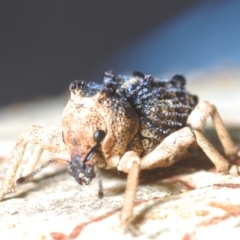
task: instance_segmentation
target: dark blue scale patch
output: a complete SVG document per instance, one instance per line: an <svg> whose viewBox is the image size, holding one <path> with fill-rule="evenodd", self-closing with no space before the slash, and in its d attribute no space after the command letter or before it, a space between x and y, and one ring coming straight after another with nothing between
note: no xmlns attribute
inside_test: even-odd
<svg viewBox="0 0 240 240"><path fill-rule="evenodd" d="M196 96L186 92L185 87L186 81L184 77L180 75L175 75L171 80L164 80L154 79L152 76L138 73L137 76L137 81L129 81L129 85L125 80L123 87L119 85L117 92L126 98L138 116L141 124L140 133L143 132L149 131L154 138L159 142L160 142L167 136L173 132L185 126L187 118L196 105L198 101ZM142 135L143 139L144 135Z"/></svg>

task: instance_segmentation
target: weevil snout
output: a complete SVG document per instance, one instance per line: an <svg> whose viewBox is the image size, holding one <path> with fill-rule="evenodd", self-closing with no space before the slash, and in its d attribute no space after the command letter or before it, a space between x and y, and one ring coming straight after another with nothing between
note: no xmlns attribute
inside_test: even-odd
<svg viewBox="0 0 240 240"><path fill-rule="evenodd" d="M73 156L70 164L68 169L71 176L73 176L78 183L82 185L82 184L86 184L86 185L90 184L91 180L96 177L96 164L93 160L92 162L92 157L96 150L100 148L101 141L102 142L106 135L106 132L102 130L97 130L94 134L94 140L96 144L93 146L84 159L81 156L77 154Z"/></svg>
<svg viewBox="0 0 240 240"><path fill-rule="evenodd" d="M95 179L96 174L94 170L94 165L92 164L88 164L79 156L81 155L75 155L72 160L69 166L68 171L69 169L69 174L74 177L77 182L81 185L83 184L87 185L90 184L91 181L94 177Z"/></svg>

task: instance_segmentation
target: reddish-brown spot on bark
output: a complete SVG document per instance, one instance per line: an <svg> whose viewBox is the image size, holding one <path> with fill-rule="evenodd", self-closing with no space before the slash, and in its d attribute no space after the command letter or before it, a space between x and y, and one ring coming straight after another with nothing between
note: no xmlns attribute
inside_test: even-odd
<svg viewBox="0 0 240 240"><path fill-rule="evenodd" d="M9 157L5 156L0 156L0 163L4 163L9 161Z"/></svg>
<svg viewBox="0 0 240 240"><path fill-rule="evenodd" d="M235 217L240 215L240 207L239 205L225 204L213 202L212 202L208 204L212 207L219 208L227 212L226 213L226 214L222 216L217 216L202 222L203 223L198 224L198 226L207 226L217 224L220 222L230 218L231 217Z"/></svg>
<svg viewBox="0 0 240 240"><path fill-rule="evenodd" d="M195 236L193 234L187 233L183 236L182 240L190 240L195 239Z"/></svg>
<svg viewBox="0 0 240 240"><path fill-rule="evenodd" d="M51 237L55 240L68 240L68 238L65 234L56 232L52 232L51 234L50 232Z"/></svg>
<svg viewBox="0 0 240 240"><path fill-rule="evenodd" d="M190 191L195 189L195 187L194 187L187 182L175 177L172 177L171 179L170 177L170 181L174 183L179 183L184 186Z"/></svg>
<svg viewBox="0 0 240 240"><path fill-rule="evenodd" d="M230 214L234 214L239 215L240 213L240 205L226 204L214 202L210 202L209 205L210 206L217 208L219 208L226 211L226 212Z"/></svg>
<svg viewBox="0 0 240 240"><path fill-rule="evenodd" d="M235 189L240 188L240 184L230 183L223 183L221 184L215 184L212 186L219 188L224 188L222 187L231 188L237 188Z"/></svg>
<svg viewBox="0 0 240 240"><path fill-rule="evenodd" d="M88 222L77 225L70 234L69 237L69 239L73 239L79 236L84 228L86 226L94 222L97 222L102 220L112 215L121 210L121 208L116 208L118 209L115 209L104 214L93 219Z"/></svg>

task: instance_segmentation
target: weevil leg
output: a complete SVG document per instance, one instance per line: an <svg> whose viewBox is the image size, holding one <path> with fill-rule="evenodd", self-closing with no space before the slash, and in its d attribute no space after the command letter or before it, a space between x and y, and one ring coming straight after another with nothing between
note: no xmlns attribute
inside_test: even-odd
<svg viewBox="0 0 240 240"><path fill-rule="evenodd" d="M237 165L231 165L228 160L221 155L214 147L203 135L199 130L196 130L189 127L185 127L173 133L167 137L151 152L142 158L141 157L140 166L141 170L144 169L149 169L161 167L166 167L171 165L175 162L182 158L187 149L196 141L201 148L206 154L215 166L218 172L225 172L229 171L230 174L235 175L239 175L239 171Z"/></svg>
<svg viewBox="0 0 240 240"><path fill-rule="evenodd" d="M206 102L200 102L196 108L191 114L187 122L189 126L183 128L173 133L167 137L151 152L140 159L137 153L130 151L125 154L121 159L118 166L118 170L126 172L129 172L123 207L121 214L121 223L126 226L133 213L134 200L138 183L139 171L143 169L151 169L161 167L168 167L183 157L189 147L196 141L213 163L219 172L229 171L232 175L238 175L239 171L236 165L231 166L228 160L223 157L202 134L202 133L207 117L211 116L224 149L226 155L230 155L237 154L238 149L236 144L232 140L221 119L215 107Z"/></svg>
<svg viewBox="0 0 240 240"><path fill-rule="evenodd" d="M118 167L119 170L125 169L125 172L129 172L128 173L127 183L124 198L122 208L120 216L121 225L125 228L127 228L130 220L133 214L133 211L134 205L137 189L139 177L140 167L140 158L138 154L136 152L132 151L128 151L122 157Z"/></svg>
<svg viewBox="0 0 240 240"><path fill-rule="evenodd" d="M32 153L30 157L29 158L28 163L27 161L25 165L24 163L24 168L22 170L20 175L25 176L23 175L27 175L30 172L34 171L34 170L40 159L43 152L43 148L41 146L37 145L36 146L35 145Z"/></svg>
<svg viewBox="0 0 240 240"><path fill-rule="evenodd" d="M202 133L197 130L193 130L193 134L194 133L196 137L196 141L201 148L212 162L215 166L217 171L220 172L227 172L227 171L231 174L235 176L238 176L239 174L239 167L235 165L231 165L228 160L223 157L213 146L203 135Z"/></svg>
<svg viewBox="0 0 240 240"><path fill-rule="evenodd" d="M137 153L133 151L129 151L124 154L119 163L117 167L118 170L128 173L127 184L124 199L123 205L120 217L121 224L126 230L131 224L131 218L133 214L134 203L138 184L139 175L140 169L148 169L160 167L166 167L173 164L178 158L177 156L194 142L195 142L195 136L189 128L190 127L186 127L178 131L165 138L164 141L151 152L142 158L141 159Z"/></svg>
<svg viewBox="0 0 240 240"><path fill-rule="evenodd" d="M196 141L200 147L205 153L215 166L217 171L220 172L225 172L229 170L230 164L213 146L203 135L202 133L197 130L193 130L193 134L194 133L196 137Z"/></svg>
<svg viewBox="0 0 240 240"><path fill-rule="evenodd" d="M208 118L210 115L212 119L217 133L220 141L223 147L224 153L228 156L232 156L237 154L239 149L237 145L234 142L228 132L215 106L205 101L200 101L188 118L187 123L192 128L201 132L202 132L207 118Z"/></svg>
<svg viewBox="0 0 240 240"><path fill-rule="evenodd" d="M26 148L27 143L31 143L40 145L44 149L52 152L65 154L69 154L68 150L63 142L62 138L62 134L60 130L54 129L45 128L40 126L36 126L34 125L27 130L23 133L22 133L18 139L12 155L3 181L2 189L0 192L0 199L2 199L6 193L15 192L14 182L15 176L18 168L21 161Z"/></svg>
<svg viewBox="0 0 240 240"><path fill-rule="evenodd" d="M164 139L154 150L143 157L141 158L140 165L141 170L144 169L151 169L163 167L167 167L172 165L176 162L184 157L187 152L187 149L196 141L195 136L189 127L185 127L173 133Z"/></svg>

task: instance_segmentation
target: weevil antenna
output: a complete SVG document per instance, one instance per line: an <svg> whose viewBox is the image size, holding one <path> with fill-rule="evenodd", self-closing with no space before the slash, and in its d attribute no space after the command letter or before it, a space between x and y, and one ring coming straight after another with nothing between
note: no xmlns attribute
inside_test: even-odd
<svg viewBox="0 0 240 240"><path fill-rule="evenodd" d="M101 147L101 143L104 139L106 135L106 132L102 130L97 130L94 134L93 139L94 137L94 140L96 143L90 150L83 161L85 164L90 158L91 160L91 158L95 151L96 150Z"/></svg>
<svg viewBox="0 0 240 240"><path fill-rule="evenodd" d="M103 188L101 176L99 169L96 162L95 161L94 167L94 171L95 169L96 176L98 180L98 184L99 188L98 193L98 198L101 199L102 199L104 195L103 190Z"/></svg>
<svg viewBox="0 0 240 240"><path fill-rule="evenodd" d="M18 178L16 181L17 184L21 184L32 178L32 177L38 173L43 169L47 167L49 165L53 163L55 164L56 163L66 163L70 164L70 161L62 159L52 159L46 162L38 168L34 170L34 171L27 175L22 177Z"/></svg>

